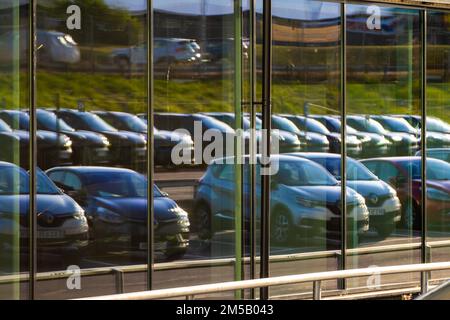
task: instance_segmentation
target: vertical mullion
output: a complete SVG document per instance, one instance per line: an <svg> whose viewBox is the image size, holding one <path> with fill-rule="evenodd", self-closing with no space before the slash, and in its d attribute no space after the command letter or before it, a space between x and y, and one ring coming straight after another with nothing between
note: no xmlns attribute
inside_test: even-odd
<svg viewBox="0 0 450 320"><path fill-rule="evenodd" d="M263 78L262 121L262 129L266 131L262 133L263 148L261 166L261 173L264 167L266 172L261 175L262 201L261 206L261 228L260 232L261 236L260 255L260 278L269 278L270 235L270 186L271 178L268 170L270 167L270 160L271 120L271 101L272 51L272 5L271 0L264 0L263 17ZM260 289L260 299L265 300L269 299L269 290L266 286Z"/></svg>
<svg viewBox="0 0 450 320"><path fill-rule="evenodd" d="M346 69L346 47L347 43L346 26L346 5L341 2L341 37L340 60L340 72L341 76L340 81L340 101L341 123L341 231L341 252L339 264L339 269L344 270L347 268L347 222L346 189L346 156L347 152L346 147L346 116L347 112L346 107L346 80L347 82ZM340 289L346 289L346 282L343 278L339 283Z"/></svg>
<svg viewBox="0 0 450 320"><path fill-rule="evenodd" d="M249 26L250 28L249 47L250 91L250 145L249 152L250 192L250 279L255 279L256 273L256 262L255 264L256 256L256 178L256 167L255 162L256 154L256 112L255 108L256 94L256 16L256 0L250 0ZM250 299L255 299L255 289L251 289L250 294Z"/></svg>
<svg viewBox="0 0 450 320"><path fill-rule="evenodd" d="M421 263L428 263L427 246L426 248L427 240L427 188L426 183L427 179L426 164L426 151L427 147L426 142L427 138L426 134L427 130L426 120L427 110L427 55L427 11L423 9L420 13L421 35L421 95L421 123L422 121L421 131L421 197ZM425 283L421 283L422 290L427 287ZM422 281L424 280L422 276Z"/></svg>
<svg viewBox="0 0 450 320"><path fill-rule="evenodd" d="M29 224L28 244L29 256L28 254L29 266L29 300L35 299L36 287L37 257L36 228L37 221L36 202L36 165L37 167L36 124L36 8L36 0L29 0L28 13L28 21L29 25L28 32L28 57L29 61L28 80L29 91L28 94L28 104L30 117L29 132L30 137L29 148L29 196L29 213L28 226Z"/></svg>
<svg viewBox="0 0 450 320"><path fill-rule="evenodd" d="M242 139L236 134L234 148L235 158L235 211L235 255L234 278L235 281L241 281L243 276L242 267L242 239L242 181ZM242 39L242 11L241 0L234 0L234 62L235 66L234 77L234 101L235 123L235 129L238 130L242 129ZM238 289L235 293L235 299L242 299L242 291Z"/></svg>
<svg viewBox="0 0 450 320"><path fill-rule="evenodd" d="M154 84L153 71L153 8L153 0L147 0L147 67L146 71L147 75L147 115L148 119L147 132L147 179L148 183L147 192L147 259L147 289L152 291L153 285L154 257L153 253L154 233L154 202L153 191L154 175L153 156L154 152L153 147L154 136L153 101Z"/></svg>

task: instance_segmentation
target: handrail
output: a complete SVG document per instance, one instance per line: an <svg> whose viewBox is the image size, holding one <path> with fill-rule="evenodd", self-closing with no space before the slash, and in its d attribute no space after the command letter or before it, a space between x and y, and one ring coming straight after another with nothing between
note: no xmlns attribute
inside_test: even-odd
<svg viewBox="0 0 450 320"><path fill-rule="evenodd" d="M158 263L154 265L154 271L160 271L193 268L202 268L226 266L233 266L235 261L234 258L221 258L217 259L194 260ZM275 263L301 261L313 259L328 258L339 258L341 255L339 250L331 250L327 251L322 251L298 253L292 254L276 255L270 256L270 262ZM147 264L140 264L138 265L114 266L108 267L90 268L80 269L81 276L84 277L122 273L128 273L147 272ZM352 256L357 255L402 251L420 249L421 245L418 241L417 243L398 244L372 247L367 247L348 249L347 254ZM40 281L62 279L69 277L72 273L66 270L42 272L36 274L36 280ZM28 281L29 277L29 273L0 276L0 284L4 284L16 282ZM430 249L435 248L450 247L450 240L440 240L427 243L427 245ZM249 264L249 258L244 258L243 262ZM256 262L259 262L259 257L256 257Z"/></svg>
<svg viewBox="0 0 450 320"><path fill-rule="evenodd" d="M320 285L321 281L352 278L376 275L400 274L401 273L422 272L420 273L450 269L450 262L439 262L437 263L417 264L407 265L354 269L324 272L311 273L307 274L283 276L269 278L249 280L226 282L194 286L182 287L150 291L146 291L122 294L100 296L80 299L75 300L146 300L163 299L183 297L190 297L191 299L196 295L208 294L255 288L297 284L307 282L314 282L314 299L320 299Z"/></svg>

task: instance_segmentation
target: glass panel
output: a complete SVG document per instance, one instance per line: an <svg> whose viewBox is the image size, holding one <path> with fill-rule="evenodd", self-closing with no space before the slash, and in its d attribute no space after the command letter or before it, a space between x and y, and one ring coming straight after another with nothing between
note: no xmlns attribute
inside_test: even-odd
<svg viewBox="0 0 450 320"><path fill-rule="evenodd" d="M450 139L450 119L449 115L450 107L450 94L448 89L450 80L450 14L441 12L428 12L428 43L427 52L428 56L427 67L428 78L427 93L427 167L427 226L429 252L432 262L449 261L448 249L450 236L450 191L449 187ZM432 276L436 278L448 277L448 272L435 272ZM436 246L439 240L442 247Z"/></svg>
<svg viewBox="0 0 450 320"><path fill-rule="evenodd" d="M233 280L241 278L240 270L231 264L220 264L217 259L231 259L241 251L241 230L235 231L241 223L241 190L247 190L241 183L241 165L236 165L235 150L233 144L239 125L240 111L241 81L240 59L236 44L244 51L247 45L239 32L242 18L237 12L236 2L231 0L216 1L198 0L193 1L171 0L156 0L154 4L155 26L154 32L155 40L154 66L155 70L155 110L154 123L158 134L172 141L176 149L167 143L155 144L155 171L156 183L180 206L179 212L187 213L190 220L189 245L170 257L161 256L156 265L157 271L159 262L173 261L182 262L170 268L155 272L155 288L163 288ZM202 260L201 268L186 268L196 260ZM228 165L219 160L211 161L226 156L230 156ZM159 200L155 198L155 210L159 210ZM245 136L243 144L249 140ZM239 113L234 112L238 106Z"/></svg>
<svg viewBox="0 0 450 320"><path fill-rule="evenodd" d="M29 188L29 177L27 171L29 167L29 132L21 129L17 122L7 123L1 120L0 116L0 249L0 277L1 281L0 290L0 299L28 299L27 282L19 280L19 274L27 277L29 268L28 261L28 254ZM13 113L28 105L28 44L29 40L27 30L29 25L28 18L28 1L15 1L11 0L0 2L0 90L1 94L0 109L0 115L8 114Z"/></svg>
<svg viewBox="0 0 450 320"><path fill-rule="evenodd" d="M347 124L350 132L354 132L363 142L362 154L356 157L363 160L349 159L347 166L347 190L354 190L363 197L369 212L369 230L367 231L351 217L357 206L347 197L348 204L353 208L347 214L347 223L349 232L348 245L349 250L347 260L348 268L356 268L416 263L420 263L420 249L411 249L411 244L420 244L420 206L421 202L420 157L415 157L420 141L419 133L413 123L420 117L420 53L421 47L419 11L379 6L347 5ZM417 278L416 276L387 276L381 280L376 277L349 281L351 286L371 289ZM399 251L393 251L396 245L407 245ZM360 249L367 249L366 253L361 253ZM379 250L388 250L385 254Z"/></svg>
<svg viewBox="0 0 450 320"><path fill-rule="evenodd" d="M340 165L341 135L339 126L334 126L341 111L339 102L340 74L340 4L309 0L290 2L275 0L273 4L273 105L272 128L276 137L279 141L279 163L278 172L272 176L271 205L271 252L270 275L275 276L323 271L330 271L338 269L337 255L332 253L313 259L302 259L305 253L324 252L331 250L340 250L341 188L339 182L341 175ZM293 293L310 292L310 284L303 286L277 287L271 288L271 296ZM357 137L353 136L348 148L359 153L361 144ZM324 283L324 289L336 289L336 281ZM282 259L285 254L295 255L296 259Z"/></svg>
<svg viewBox="0 0 450 320"><path fill-rule="evenodd" d="M47 172L48 179L42 174L43 193L38 195L40 242L37 250L42 260L38 265L38 272L67 270L71 278L54 276L51 282L39 282L37 297L43 299L88 296L118 293L113 272L107 275L78 279L80 269L135 265L142 265L133 276L138 280L125 283L127 291L144 290L147 258L147 207L146 150L147 146L146 125L137 115L147 111L147 86L146 1L84 1L37 1L38 44L37 109L38 136L42 139L39 149L39 167ZM178 216L175 204L155 187L155 196L160 198L162 211L157 214L155 221L162 224ZM158 243L161 247L166 244L164 236ZM175 235L169 231L166 237L173 237L176 244ZM166 143L170 137L163 136L162 141ZM21 117L25 119L29 116L22 112Z"/></svg>

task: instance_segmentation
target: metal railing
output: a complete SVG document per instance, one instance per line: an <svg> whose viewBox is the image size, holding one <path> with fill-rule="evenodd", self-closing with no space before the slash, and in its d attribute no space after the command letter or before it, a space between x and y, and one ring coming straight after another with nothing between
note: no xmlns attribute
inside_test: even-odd
<svg viewBox="0 0 450 320"><path fill-rule="evenodd" d="M322 285L322 281L353 278L376 275L387 275L420 272L428 284L428 273L432 271L450 270L450 262L440 262L438 263L418 264L394 266L366 268L314 273L284 276L260 279L226 282L203 285L140 292L84 298L79 300L145 300L166 299L184 297L190 301L197 295L201 295L256 288L266 288L274 286L298 284L308 282L313 282L313 300L321 300ZM426 293L427 288L421 292Z"/></svg>
<svg viewBox="0 0 450 320"><path fill-rule="evenodd" d="M147 271L147 264L119 266L80 269L80 274L82 278L96 276L111 275L115 277L115 293L119 294L124 292L125 283L124 278L124 274L143 272ZM154 265L154 271L160 271L199 268L229 267L233 267L235 263L235 258L221 258L217 259L212 259L181 261L158 263ZM270 256L270 263L277 263L302 261L316 259L322 259L333 258L338 260L343 258L340 250L332 250L330 251L323 251L278 255L274 255ZM411 250L419 250L421 247L421 242L411 243L348 249L347 256L363 255L390 252L399 252ZM61 271L41 272L36 274L36 280L38 282L51 280L66 279L72 275L72 271L62 270ZM29 280L29 273L19 274L0 276L0 285L18 282L25 282ZM431 255L432 249L450 247L450 240L441 240L427 243L427 252ZM249 264L250 258L244 258L242 263ZM260 262L260 258L256 257L255 263Z"/></svg>

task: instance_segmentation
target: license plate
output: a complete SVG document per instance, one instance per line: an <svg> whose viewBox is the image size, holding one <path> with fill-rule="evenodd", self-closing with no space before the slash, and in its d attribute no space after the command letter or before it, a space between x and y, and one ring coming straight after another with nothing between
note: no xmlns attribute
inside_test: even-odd
<svg viewBox="0 0 450 320"><path fill-rule="evenodd" d="M97 151L97 155L102 157L107 155L108 151L109 150L100 149L98 150Z"/></svg>
<svg viewBox="0 0 450 320"><path fill-rule="evenodd" d="M381 216L385 214L385 210L384 209L376 208L368 208L369 214L369 215L376 216Z"/></svg>
<svg viewBox="0 0 450 320"><path fill-rule="evenodd" d="M140 156L145 156L146 154L146 149L137 149L136 152L137 155Z"/></svg>
<svg viewBox="0 0 450 320"><path fill-rule="evenodd" d="M37 237L41 239L58 239L63 238L63 234L62 231L54 230L48 230L42 231L42 230L37 232Z"/></svg>

